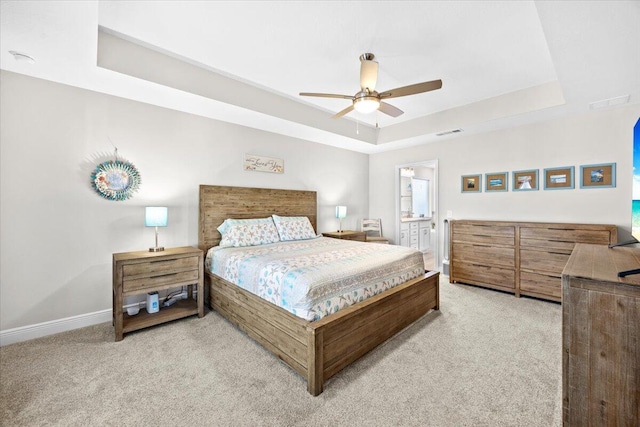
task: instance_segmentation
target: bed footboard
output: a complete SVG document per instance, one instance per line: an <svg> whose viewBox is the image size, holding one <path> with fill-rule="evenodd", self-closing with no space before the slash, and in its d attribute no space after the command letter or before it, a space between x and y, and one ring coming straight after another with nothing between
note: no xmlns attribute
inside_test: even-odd
<svg viewBox="0 0 640 427"><path fill-rule="evenodd" d="M309 323L310 336L315 337L314 368L309 370L308 379L308 391L315 396L323 391L323 382L350 364L392 337L431 310L439 308L439 272L429 272L423 277L407 282L315 322Z"/></svg>
<svg viewBox="0 0 640 427"><path fill-rule="evenodd" d="M270 351L307 379L308 391L315 397L322 392L326 380L396 334L431 310L439 310L439 272L427 272L424 276L407 282L314 322L308 322L215 275L207 274L211 307Z"/></svg>

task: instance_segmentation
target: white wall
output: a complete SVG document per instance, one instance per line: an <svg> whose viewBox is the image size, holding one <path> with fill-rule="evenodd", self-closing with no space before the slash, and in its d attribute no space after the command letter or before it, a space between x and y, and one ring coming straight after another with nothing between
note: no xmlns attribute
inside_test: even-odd
<svg viewBox="0 0 640 427"><path fill-rule="evenodd" d="M640 116L640 105L579 115L568 118L523 126L511 129L463 137L370 156L370 216L382 218L383 223L392 224L396 221L394 208L396 194L393 177L396 165L439 159L439 191L438 218L445 219L448 210L453 212L453 218L466 219L539 221L616 224L619 228L619 240L630 238L631 212L633 127ZM540 177L545 167L576 166L576 189L547 191L462 194L460 184L461 175L509 171L509 189L511 189L512 171L527 169L540 169ZM579 189L580 165L602 163L617 162L617 188ZM384 234L395 242L395 230L387 227ZM439 233L439 245L442 250L443 233Z"/></svg>
<svg viewBox="0 0 640 427"><path fill-rule="evenodd" d="M368 155L321 145L92 92L4 71L0 73L1 242L0 251L0 331L111 309L111 253L146 249L154 244L154 231L143 224L144 205L165 205L169 207L169 227L160 230L160 244L167 247L197 244L198 206L198 185L206 184L311 190L318 191L318 232L337 229L337 220L333 217L335 204L345 204L350 209L343 228L355 228L357 219L368 215ZM89 175L105 154L113 158L111 141L118 147L120 156L134 163L141 173L141 190L128 201L117 202L104 200L91 190ZM243 171L243 153L257 154L284 159L285 174L276 174Z"/></svg>
<svg viewBox="0 0 640 427"><path fill-rule="evenodd" d="M439 219L450 209L455 218L603 223L618 224L621 239L629 237L631 217L632 130L640 114L638 105L478 135L471 135L427 145L369 156L113 97L2 71L0 84L0 331L111 309L111 255L115 252L144 250L153 244L153 230L143 227L144 205L167 205L170 209L169 227L161 230L160 243L165 246L197 245L198 184L210 184L318 190L318 232L336 229L337 221L333 216L335 204L346 204L350 209L343 228L357 229L360 217L381 217L384 224L395 224L395 165L439 159ZM574 165L578 176L580 164L617 162L617 188L607 189L460 194L460 175L467 174ZM141 189L131 200L120 202L105 201L90 189L89 174L103 156L112 156L112 140L122 156L135 163L142 175ZM244 152L282 158L286 162L283 175L242 171L242 160ZM395 240L395 228L386 226L385 236Z"/></svg>

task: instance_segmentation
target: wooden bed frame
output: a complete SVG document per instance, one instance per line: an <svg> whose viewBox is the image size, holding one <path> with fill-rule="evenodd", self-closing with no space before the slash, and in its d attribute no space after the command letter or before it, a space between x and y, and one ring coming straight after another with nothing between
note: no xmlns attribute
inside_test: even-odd
<svg viewBox="0 0 640 427"><path fill-rule="evenodd" d="M205 271L205 292L210 294L207 300L213 309L237 326L286 363L306 379L309 393L317 397L322 391L326 380L430 311L439 309L439 273L430 271L422 277L411 280L368 299L313 322L307 321L215 275ZM308 216L316 231L317 209L316 192L308 191L267 189L200 185L199 246L205 252L219 243L221 237L216 228L227 218L254 218L267 217L273 214L284 216Z"/></svg>

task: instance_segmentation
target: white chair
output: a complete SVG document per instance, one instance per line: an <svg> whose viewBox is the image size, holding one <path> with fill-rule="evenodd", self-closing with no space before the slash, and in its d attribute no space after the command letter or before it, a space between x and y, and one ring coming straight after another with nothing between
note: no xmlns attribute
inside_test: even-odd
<svg viewBox="0 0 640 427"><path fill-rule="evenodd" d="M380 219L361 219L361 231L365 232L366 238L366 242L378 243L387 244L389 243L388 239L382 236L381 221Z"/></svg>

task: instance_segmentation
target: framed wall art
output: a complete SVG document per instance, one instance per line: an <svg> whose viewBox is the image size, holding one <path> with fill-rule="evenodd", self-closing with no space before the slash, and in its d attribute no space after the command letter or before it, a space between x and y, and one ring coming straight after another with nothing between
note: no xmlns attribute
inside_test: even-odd
<svg viewBox="0 0 640 427"><path fill-rule="evenodd" d="M616 186L616 163L605 163L607 164L585 165L581 166L580 188L610 188Z"/></svg>
<svg viewBox="0 0 640 427"><path fill-rule="evenodd" d="M475 175L463 175L461 178L461 189L462 193L480 193L482 190L482 174L477 174Z"/></svg>
<svg viewBox="0 0 640 427"><path fill-rule="evenodd" d="M570 189L574 189L574 166L567 167L549 168L544 169L544 190Z"/></svg>
<svg viewBox="0 0 640 427"><path fill-rule="evenodd" d="M487 173L485 176L485 191L490 192L499 192L508 191L508 172L501 172L499 173Z"/></svg>
<svg viewBox="0 0 640 427"><path fill-rule="evenodd" d="M513 191L534 191L539 189L538 182L538 169L533 170L513 171Z"/></svg>
<svg viewBox="0 0 640 427"><path fill-rule="evenodd" d="M259 155L245 154L244 159L244 171L254 171L276 173L280 174L284 173L284 163L283 159L273 158Z"/></svg>

